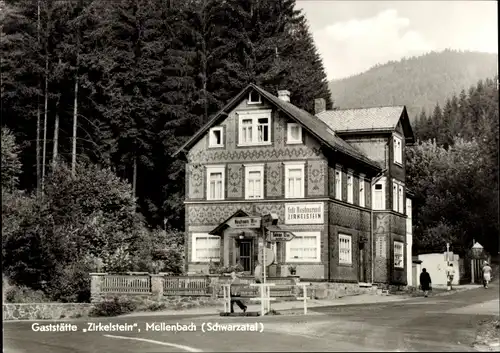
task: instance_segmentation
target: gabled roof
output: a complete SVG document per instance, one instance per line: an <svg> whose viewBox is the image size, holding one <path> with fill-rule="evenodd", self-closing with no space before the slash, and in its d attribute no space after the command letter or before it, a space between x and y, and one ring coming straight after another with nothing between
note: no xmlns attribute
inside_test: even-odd
<svg viewBox="0 0 500 353"><path fill-rule="evenodd" d="M338 134L369 132L391 132L395 130L400 120L401 120L405 137L408 142L414 142L414 137L413 132L409 123L409 119L405 106L387 106L385 107L362 108L356 109L347 109L331 110L320 113L317 116Z"/></svg>
<svg viewBox="0 0 500 353"><path fill-rule="evenodd" d="M339 137L330 129L326 123L314 116L288 102L286 102L257 86L253 84L249 84L203 127L180 148L173 156L192 147L209 129L219 121L228 116L227 115L241 100L252 88L256 91L273 105L284 113L292 120L300 124L310 133L327 146L332 149L354 158L373 169L379 171L380 167L376 162L371 160L360 151Z"/></svg>
<svg viewBox="0 0 500 353"><path fill-rule="evenodd" d="M210 235L222 235L224 230L225 230L230 227L227 224L228 221L235 217L244 217L253 216L246 212L240 209L239 209L232 215L227 219L219 224L216 228L209 232Z"/></svg>

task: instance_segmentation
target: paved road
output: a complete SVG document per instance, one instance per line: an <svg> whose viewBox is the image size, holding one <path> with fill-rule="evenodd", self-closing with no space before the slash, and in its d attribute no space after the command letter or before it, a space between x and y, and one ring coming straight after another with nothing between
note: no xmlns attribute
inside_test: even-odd
<svg viewBox="0 0 500 353"><path fill-rule="evenodd" d="M472 351L471 346L474 340L477 322L498 313L499 299L498 285L494 284L487 290L480 288L442 297L418 298L402 302L324 307L311 309L309 316L276 316L260 318L243 317L239 318L210 316L198 317L137 317L90 320L60 321L56 323L73 324L78 327L78 332L37 332L32 330L33 322L5 322L4 327L4 353L63 353L67 352L78 353L104 352L108 353L129 352L138 353L186 351L190 352L243 351L375 351ZM129 332L81 332L88 327L88 322L120 324L138 324ZM195 324L197 330L193 332L161 332L147 331L147 326L154 322L173 324ZM263 332L206 332L209 324L233 325L257 324L257 329ZM39 325L53 323L49 321L40 321Z"/></svg>

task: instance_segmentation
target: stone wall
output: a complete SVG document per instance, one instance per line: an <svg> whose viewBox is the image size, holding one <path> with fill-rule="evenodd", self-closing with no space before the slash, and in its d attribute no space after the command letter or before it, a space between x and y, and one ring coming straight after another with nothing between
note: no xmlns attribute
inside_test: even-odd
<svg viewBox="0 0 500 353"><path fill-rule="evenodd" d="M308 293L312 293L312 297L315 299L334 299L343 297L356 295L363 294L371 294L375 295L378 294L379 289L377 286L367 287L361 287L356 283L337 283L325 282L323 283L312 283L312 286L308 287Z"/></svg>
<svg viewBox="0 0 500 353"><path fill-rule="evenodd" d="M89 312L93 308L93 304L77 303L29 303L15 304L17 303L7 304L3 303L3 321L12 320L40 320L44 319L53 320L59 320L65 318L76 318L88 316Z"/></svg>

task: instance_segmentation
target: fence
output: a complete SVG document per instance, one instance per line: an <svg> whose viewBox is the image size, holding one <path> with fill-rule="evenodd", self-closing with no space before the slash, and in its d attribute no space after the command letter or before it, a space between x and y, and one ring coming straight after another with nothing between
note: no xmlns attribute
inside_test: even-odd
<svg viewBox="0 0 500 353"><path fill-rule="evenodd" d="M98 300L99 297L110 295L145 295L168 296L210 296L215 298L223 296L222 284L226 284L230 283L231 278L227 276L211 275L187 276L171 276L142 273L120 274L91 273L91 293L93 300ZM285 278L281 277L266 279L270 283L276 283L272 290L272 295L276 297L286 297L294 295L294 287L298 280L298 276ZM241 277L240 280L242 284L250 284L255 282L254 277ZM254 288L249 289L249 294L253 294Z"/></svg>

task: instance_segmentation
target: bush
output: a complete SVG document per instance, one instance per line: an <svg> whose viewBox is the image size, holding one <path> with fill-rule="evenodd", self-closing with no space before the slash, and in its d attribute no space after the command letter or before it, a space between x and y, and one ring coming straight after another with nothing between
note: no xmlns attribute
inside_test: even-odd
<svg viewBox="0 0 500 353"><path fill-rule="evenodd" d="M34 290L28 287L11 285L8 281L4 279L3 296L3 301L7 303L41 303L50 302L49 298L46 295L43 291L39 290Z"/></svg>
<svg viewBox="0 0 500 353"><path fill-rule="evenodd" d="M69 303L89 303L91 295L90 290L91 283L89 274L91 271L91 265L82 261L67 266L60 271L58 275L46 288L47 294L55 301Z"/></svg>
<svg viewBox="0 0 500 353"><path fill-rule="evenodd" d="M228 266L220 266L216 268L216 273L219 274L225 274L234 272L239 273L237 272L242 272L244 269L241 264L236 264L238 265Z"/></svg>
<svg viewBox="0 0 500 353"><path fill-rule="evenodd" d="M125 314L132 312L138 308L136 304L129 300L120 299L116 297L111 301L106 301L96 304L92 310L90 311L89 316L94 317L104 317L117 316Z"/></svg>
<svg viewBox="0 0 500 353"><path fill-rule="evenodd" d="M166 303L151 303L151 304L147 306L146 310L149 311L157 311L166 310L168 306L167 305Z"/></svg>

